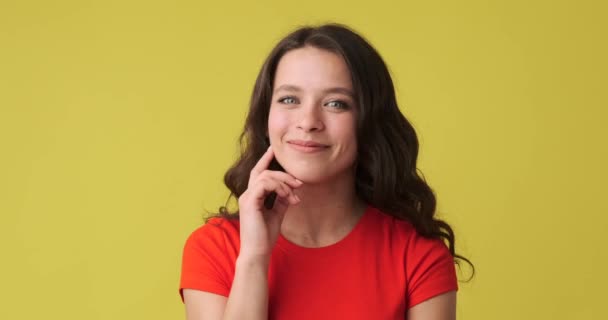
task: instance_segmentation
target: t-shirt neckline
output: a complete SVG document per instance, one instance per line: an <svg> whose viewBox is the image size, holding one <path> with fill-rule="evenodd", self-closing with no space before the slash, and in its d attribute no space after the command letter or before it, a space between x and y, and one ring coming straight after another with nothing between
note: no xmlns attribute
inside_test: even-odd
<svg viewBox="0 0 608 320"><path fill-rule="evenodd" d="M324 254L331 254L338 251L342 248L347 246L360 232L371 214L372 208L370 205L366 205L364 212L350 232L346 236L334 243L323 247L302 247L290 241L280 233L277 240L277 246L285 252L303 255L311 254L315 255Z"/></svg>

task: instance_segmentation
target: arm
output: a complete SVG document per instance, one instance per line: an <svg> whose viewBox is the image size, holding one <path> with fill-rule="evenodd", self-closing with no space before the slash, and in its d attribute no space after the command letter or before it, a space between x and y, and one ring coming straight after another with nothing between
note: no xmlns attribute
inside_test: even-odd
<svg viewBox="0 0 608 320"><path fill-rule="evenodd" d="M300 201L292 191L303 183L285 172L266 170L274 156L271 146L267 151L258 162L251 172L248 188L239 198L239 226L240 249L234 268L234 274L231 286L226 283L221 283L218 287L223 288L230 287L228 297L199 290L184 290L184 301L186 305L187 320L231 320L235 319L264 320L268 319L268 272L271 253L280 232L280 226L288 206ZM269 209L264 202L271 193L276 193L276 199ZM208 275L203 272L197 280L207 279ZM205 260L213 261L212 255ZM221 290L222 294L228 290Z"/></svg>
<svg viewBox="0 0 608 320"><path fill-rule="evenodd" d="M235 277L227 303L223 319L226 320L237 319L266 320L268 316L268 259L263 257L259 258L255 257L245 257L239 256L236 263Z"/></svg>
<svg viewBox="0 0 608 320"><path fill-rule="evenodd" d="M417 232L412 232L406 257L407 295L408 320L456 320L456 293L458 289L458 285L454 259L449 250L441 239L431 239L420 236Z"/></svg>
<svg viewBox="0 0 608 320"><path fill-rule="evenodd" d="M234 281L228 298L217 294L191 289L184 289L183 293L186 310L186 320L253 319L267 319L268 290L267 283L267 276L268 264L267 259L262 258L258 259L256 258L240 257L237 260ZM253 318L254 315L258 317Z"/></svg>
<svg viewBox="0 0 608 320"><path fill-rule="evenodd" d="M183 289L183 293L187 320L194 320L221 319L224 311L227 299L226 297L221 295L198 290L192 289Z"/></svg>
<svg viewBox="0 0 608 320"><path fill-rule="evenodd" d="M420 303L408 310L407 316L407 320L456 320L456 291L451 291L446 293L439 295Z"/></svg>

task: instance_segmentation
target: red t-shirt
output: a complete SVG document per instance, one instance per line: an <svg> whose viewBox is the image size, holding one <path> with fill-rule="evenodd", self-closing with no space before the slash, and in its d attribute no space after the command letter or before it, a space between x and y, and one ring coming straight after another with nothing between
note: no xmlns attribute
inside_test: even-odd
<svg viewBox="0 0 608 320"><path fill-rule="evenodd" d="M407 309L436 295L458 289L454 260L443 241L421 237L410 223L393 217L369 206L355 227L345 238L334 244L319 248L307 248L296 245L280 235L273 250L269 266L269 319L401 319L405 319ZM215 218L194 231L186 241L183 256L180 289L187 288L210 292L229 297L240 245L238 220L229 220L222 218Z"/></svg>

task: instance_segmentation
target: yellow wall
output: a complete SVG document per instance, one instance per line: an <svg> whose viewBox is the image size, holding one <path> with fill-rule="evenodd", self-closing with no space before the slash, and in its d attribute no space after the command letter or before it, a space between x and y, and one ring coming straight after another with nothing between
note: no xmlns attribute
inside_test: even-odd
<svg viewBox="0 0 608 320"><path fill-rule="evenodd" d="M440 211L457 229L458 249L474 261L479 272L472 282L461 285L458 309L459 319L607 319L605 303L608 261L604 232L608 227L606 193L608 154L606 5L586 1L382 1L354 4L350 1L247 2L165 1L1 1L0 6L0 250L0 319L181 319L184 311L177 292L181 251L186 236L201 223L201 213L221 205L227 194L220 179L236 153L236 142L256 72L275 41L298 24L334 21L350 24L369 38L385 58L393 73L403 111L419 131L421 142L421 169L437 192Z"/></svg>

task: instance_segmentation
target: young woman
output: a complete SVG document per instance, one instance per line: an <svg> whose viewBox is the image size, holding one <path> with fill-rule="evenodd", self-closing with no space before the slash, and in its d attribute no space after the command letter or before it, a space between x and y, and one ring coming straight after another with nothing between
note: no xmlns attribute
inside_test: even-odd
<svg viewBox="0 0 608 320"><path fill-rule="evenodd" d="M314 27L302 27L281 40L269 55L257 77L244 130L241 136L242 155L225 175L225 183L238 200L238 213L231 213L223 206L220 214L192 233L184 247L180 289L186 308L187 319L407 319L414 320L455 319L457 282L454 259L465 259L454 253L454 234L448 224L434 217L436 201L432 190L417 173L418 140L414 129L398 109L391 77L381 57L371 45L348 27L336 23Z"/></svg>

